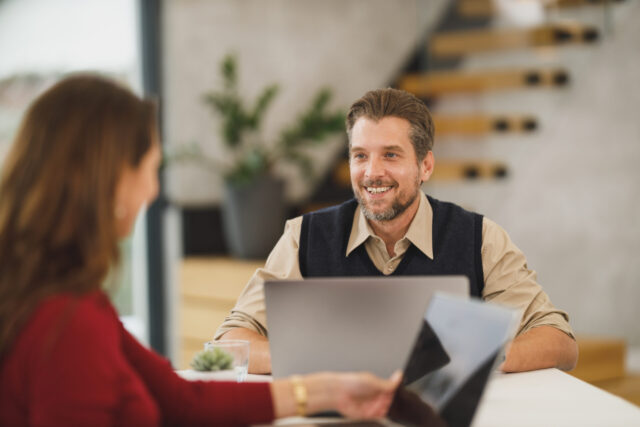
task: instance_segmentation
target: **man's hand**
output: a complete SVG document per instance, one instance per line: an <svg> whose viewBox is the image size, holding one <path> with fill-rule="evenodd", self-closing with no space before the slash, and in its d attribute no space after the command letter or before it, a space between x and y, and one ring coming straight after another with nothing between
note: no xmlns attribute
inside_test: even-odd
<svg viewBox="0 0 640 427"><path fill-rule="evenodd" d="M255 374L267 374L271 373L271 365L269 343L267 338L252 330L241 328L234 328L225 333L220 339L221 341L226 340L237 339L248 340L250 343L250 349L248 373Z"/></svg>
<svg viewBox="0 0 640 427"><path fill-rule="evenodd" d="M575 340L563 332L551 326L541 326L532 329L515 338L507 349L505 362L499 368L505 372L518 372L549 368L556 368L567 371L573 369L577 363L578 349Z"/></svg>

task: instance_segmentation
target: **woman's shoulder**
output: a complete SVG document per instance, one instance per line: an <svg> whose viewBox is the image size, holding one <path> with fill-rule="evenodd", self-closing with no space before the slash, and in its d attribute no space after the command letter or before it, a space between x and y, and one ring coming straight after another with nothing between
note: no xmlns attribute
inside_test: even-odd
<svg viewBox="0 0 640 427"><path fill-rule="evenodd" d="M119 320L109 300L104 293L96 291L80 295L62 293L50 296L41 301L21 329L4 360L2 372L6 372L6 367L13 366L15 371L33 371L36 367L62 365L75 354L86 354L90 352L103 354L119 349L120 329Z"/></svg>
<svg viewBox="0 0 640 427"><path fill-rule="evenodd" d="M106 340L117 339L119 332L119 321L116 313L107 296L101 291L94 291L80 295L67 293L61 293L47 297L38 305L17 338L29 347L54 346L63 342L83 342L88 345L94 339ZM33 341L44 341L37 344Z"/></svg>
<svg viewBox="0 0 640 427"><path fill-rule="evenodd" d="M44 299L36 308L31 319L38 323L42 322L47 323L52 320L57 319L65 319L69 321L86 323L87 322L103 321L113 319L117 319L117 315L107 296L101 291L94 291L82 294L61 293L50 296Z"/></svg>

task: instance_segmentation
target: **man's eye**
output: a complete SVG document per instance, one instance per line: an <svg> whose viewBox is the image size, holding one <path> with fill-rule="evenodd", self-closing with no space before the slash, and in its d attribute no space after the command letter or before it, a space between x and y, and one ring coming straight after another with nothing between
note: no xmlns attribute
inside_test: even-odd
<svg viewBox="0 0 640 427"><path fill-rule="evenodd" d="M362 153L356 153L352 155L352 158L354 159L361 160L359 159L364 159L365 157L366 156Z"/></svg>
<svg viewBox="0 0 640 427"><path fill-rule="evenodd" d="M391 158L396 158L397 156L397 154L396 153L388 152L390 153L386 153L386 157Z"/></svg>

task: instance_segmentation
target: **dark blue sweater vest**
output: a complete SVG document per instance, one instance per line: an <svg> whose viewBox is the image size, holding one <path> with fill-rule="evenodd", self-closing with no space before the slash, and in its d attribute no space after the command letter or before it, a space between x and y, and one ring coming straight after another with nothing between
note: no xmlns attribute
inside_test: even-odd
<svg viewBox="0 0 640 427"><path fill-rule="evenodd" d="M482 238L482 215L468 211L452 203L442 202L427 196L433 211L433 261L411 244L393 275L465 275L470 279L470 295L481 297L484 283L481 254ZM303 215L299 251L299 265L303 277L356 276L378 276L382 275L370 259L363 244L356 248L346 258L345 254L353 223L354 214L358 204L354 198L343 204Z"/></svg>

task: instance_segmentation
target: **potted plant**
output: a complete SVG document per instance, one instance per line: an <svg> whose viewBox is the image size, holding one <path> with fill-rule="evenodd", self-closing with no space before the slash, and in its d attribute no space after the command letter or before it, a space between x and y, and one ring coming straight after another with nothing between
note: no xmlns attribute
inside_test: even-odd
<svg viewBox="0 0 640 427"><path fill-rule="evenodd" d="M204 101L221 120L221 139L229 155L224 161L207 157L197 144L184 149L172 158L195 161L203 166L212 168L223 177L225 188L222 210L225 236L232 255L243 258L265 258L281 233L286 217L287 209L284 200L284 181L274 174L274 165L279 162L288 162L297 166L302 178L312 182L316 177L312 161L307 152L309 147L318 146L330 136L344 131L344 111L328 111L328 104L332 95L329 89L322 89L316 93L307 109L300 114L292 124L281 130L274 141L265 141L260 133L265 113L280 90L277 84L268 85L259 95L253 104L248 106L239 95L238 84L237 61L233 55L228 55L222 60L220 69L223 80L223 88L205 94Z"/></svg>
<svg viewBox="0 0 640 427"><path fill-rule="evenodd" d="M232 370L233 356L221 349L217 348L212 350L204 350L195 354L190 364L192 370L179 371L179 374L184 378L190 380L230 380L235 379L236 375Z"/></svg>

